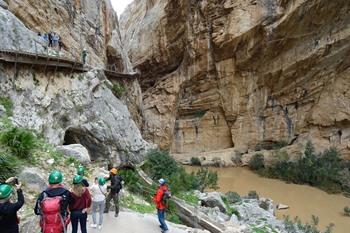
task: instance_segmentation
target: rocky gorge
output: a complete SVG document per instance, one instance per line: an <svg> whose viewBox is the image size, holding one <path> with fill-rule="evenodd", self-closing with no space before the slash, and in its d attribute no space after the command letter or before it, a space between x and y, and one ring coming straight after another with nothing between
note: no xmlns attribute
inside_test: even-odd
<svg viewBox="0 0 350 233"><path fill-rule="evenodd" d="M29 129L46 142L34 154L34 162L19 175L27 184L27 198L31 204L35 195L46 182L44 176L55 166L72 175L78 162L88 165L91 172L101 163L108 161L116 165L143 162L148 150L155 147L169 151L178 162L188 164L197 157L202 165L227 166L247 165L256 152L262 154L268 164L281 157L281 151L292 160L303 154L306 143L311 141L318 153L334 146L345 161L350 159L350 4L348 0L235 0L133 0L119 19L109 0L75 0L53 1L27 0L0 0L0 52L8 50L70 59L80 64L83 50L88 52L87 62L80 71L4 62L0 61L0 132L16 127ZM245 197L238 202L224 203L225 194L195 192L204 206L193 205L204 215L218 223L226 225L228 232L289 232L285 224L274 216L272 200ZM49 48L38 34L52 31L60 35L63 49ZM137 74L135 79L112 79L105 74L106 68L124 74ZM26 221L23 231L30 233L32 221ZM22 214L27 219L32 217L27 208ZM217 195L214 201L206 201L208 195ZM226 213L235 209L240 214ZM11 111L6 105L11 101Z"/></svg>

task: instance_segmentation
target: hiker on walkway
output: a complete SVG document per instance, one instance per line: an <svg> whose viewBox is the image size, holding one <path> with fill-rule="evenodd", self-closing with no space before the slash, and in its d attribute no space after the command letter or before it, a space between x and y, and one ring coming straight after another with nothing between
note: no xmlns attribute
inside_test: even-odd
<svg viewBox="0 0 350 233"><path fill-rule="evenodd" d="M112 168L110 171L110 176L105 180L111 182L111 186L107 186L107 190L109 190L109 192L106 198L106 207L104 213L108 213L109 212L110 204L112 198L115 206L115 217L118 217L119 213L119 193L122 188L122 179L118 174L117 175L118 171L116 168Z"/></svg>
<svg viewBox="0 0 350 233"><path fill-rule="evenodd" d="M71 192L72 197L72 201L69 207L71 214L72 229L72 233L77 233L78 231L78 226L79 222L80 224L81 233L87 233L87 220L88 216L87 212L91 205L91 196L89 191L84 185L82 182L83 181L83 177L79 175L76 175L73 180L73 188Z"/></svg>
<svg viewBox="0 0 350 233"><path fill-rule="evenodd" d="M48 47L53 47L53 34L54 33L50 32L48 34Z"/></svg>
<svg viewBox="0 0 350 233"><path fill-rule="evenodd" d="M97 227L96 214L97 216L97 209L99 212L99 216L98 229L102 229L103 217L103 215L105 207L105 203L107 192L106 185L105 187L106 180L102 177L95 177L95 182L90 189L91 190L92 198L92 214L93 222L91 225L92 229Z"/></svg>
<svg viewBox="0 0 350 233"><path fill-rule="evenodd" d="M59 233L66 232L70 219L69 220L68 206L71 199L71 193L62 185L63 177L62 173L58 171L54 171L50 173L48 180L49 182L49 186L46 190L42 192L37 200L36 205L34 210L35 214L41 216L40 224L42 233Z"/></svg>
<svg viewBox="0 0 350 233"><path fill-rule="evenodd" d="M85 65L88 53L86 49L85 48L82 52L82 63Z"/></svg>
<svg viewBox="0 0 350 233"><path fill-rule="evenodd" d="M55 48L58 47L59 38L58 34L54 33L53 36L53 45Z"/></svg>
<svg viewBox="0 0 350 233"><path fill-rule="evenodd" d="M83 181L82 182L85 187L89 187L89 181L88 183L87 179L84 178L85 172L86 170L84 166L80 165L81 166L78 166L77 170L77 174L83 177Z"/></svg>
<svg viewBox="0 0 350 233"><path fill-rule="evenodd" d="M160 224L161 232L163 233L168 232L168 228L165 221L165 213L167 206L167 199L170 198L169 190L167 185L165 179L160 179L159 182L159 186L153 199L153 200L156 205L158 218Z"/></svg>
<svg viewBox="0 0 350 233"><path fill-rule="evenodd" d="M1 184L0 187L0 222L1 230L0 228L1 233L19 233L19 218L17 217L17 213L24 204L24 197L21 188L21 183L19 183L14 185L17 192L17 196L18 198L17 202L13 203L10 200L11 197L13 193L13 188L8 184Z"/></svg>

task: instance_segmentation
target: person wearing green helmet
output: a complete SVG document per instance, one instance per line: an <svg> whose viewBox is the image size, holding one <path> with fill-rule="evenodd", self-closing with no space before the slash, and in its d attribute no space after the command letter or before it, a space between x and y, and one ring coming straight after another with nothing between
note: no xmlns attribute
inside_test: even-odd
<svg viewBox="0 0 350 233"><path fill-rule="evenodd" d="M67 227L69 220L68 206L72 199L69 190L65 188L62 184L63 180L63 174L59 171L52 171L48 178L49 185L47 189L42 192L37 200L34 211L36 215L41 216L42 221L40 221L42 230L43 233L50 232L66 232ZM50 209L54 209L58 211L49 211Z"/></svg>
<svg viewBox="0 0 350 233"><path fill-rule="evenodd" d="M80 165L79 167L78 165L77 171L77 175L79 175L83 177L83 179L82 183L83 183L85 187L89 187L89 182L84 177L86 169L84 166Z"/></svg>
<svg viewBox="0 0 350 233"><path fill-rule="evenodd" d="M80 175L76 175L73 179L73 188L71 191L72 197L72 201L69 206L69 207L71 214L72 229L72 233L77 233L78 229L78 223L80 223L81 233L87 233L87 226L86 228L87 220L87 212L91 205L91 196L89 191L85 186L83 183L84 178Z"/></svg>
<svg viewBox="0 0 350 233"><path fill-rule="evenodd" d="M24 198L20 183L14 185L17 192L18 199L16 203L11 203L10 199L13 193L13 188L8 184L1 184L0 187L0 219L1 233L19 233L19 227L18 225L19 221L17 215L17 211L19 211L24 204Z"/></svg>
<svg viewBox="0 0 350 233"><path fill-rule="evenodd" d="M97 227L97 223L96 219L97 211L99 211L99 216L98 229L102 229L103 217L103 213L105 209L105 203L107 192L106 181L104 177L96 177L95 180L94 184L92 185L90 189L92 196L92 214L93 222L91 225L92 229Z"/></svg>

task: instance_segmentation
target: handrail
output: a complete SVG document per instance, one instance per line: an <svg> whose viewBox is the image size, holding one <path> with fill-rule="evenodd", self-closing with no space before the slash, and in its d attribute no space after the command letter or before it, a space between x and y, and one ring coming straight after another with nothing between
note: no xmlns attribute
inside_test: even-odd
<svg viewBox="0 0 350 233"><path fill-rule="evenodd" d="M18 59L18 58L23 57L32 57L35 59L23 61L21 62L28 64L36 65L34 64L40 65L44 65L39 63L40 60L45 62L45 72L48 65L52 67L55 66L55 73L59 67L71 69L71 73L75 70L83 71L88 71L89 67L80 62L75 59L70 59L66 57L61 57L58 53L58 56L54 56L49 54L47 49L46 54L37 52L35 53L26 51L22 51L10 49L0 49L0 54L10 55L15 57L16 67L17 69L17 63L21 63ZM137 78L139 75L135 73L134 74L122 73L117 72L116 69L112 70L107 67L103 70L105 75L114 78ZM0 60L7 62L14 62L12 61L0 56ZM51 62L51 64L48 63ZM116 68L115 67L110 68Z"/></svg>

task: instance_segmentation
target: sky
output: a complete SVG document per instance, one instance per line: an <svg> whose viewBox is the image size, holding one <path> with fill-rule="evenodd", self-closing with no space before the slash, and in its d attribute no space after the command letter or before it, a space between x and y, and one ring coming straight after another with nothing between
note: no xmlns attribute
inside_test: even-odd
<svg viewBox="0 0 350 233"><path fill-rule="evenodd" d="M117 12L118 13L118 17L120 17L120 16L128 4L132 2L134 0L111 0L112 4L114 8Z"/></svg>

